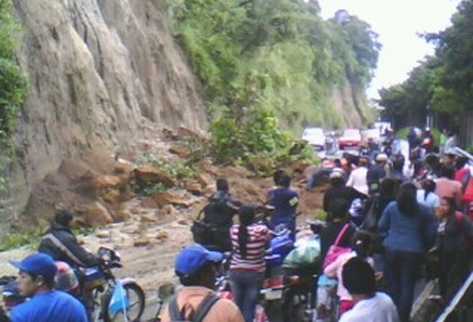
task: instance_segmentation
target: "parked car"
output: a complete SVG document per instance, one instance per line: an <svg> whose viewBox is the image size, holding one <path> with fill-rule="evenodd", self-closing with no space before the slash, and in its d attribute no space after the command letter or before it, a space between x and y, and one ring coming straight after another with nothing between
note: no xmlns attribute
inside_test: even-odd
<svg viewBox="0 0 473 322"><path fill-rule="evenodd" d="M346 129L341 136L338 141L339 143L339 148L343 150L343 149L350 148L360 148L362 140L362 138L360 130L356 129Z"/></svg>
<svg viewBox="0 0 473 322"><path fill-rule="evenodd" d="M322 128L306 128L303 133L302 139L306 141L318 151L323 150L326 142L326 137Z"/></svg>

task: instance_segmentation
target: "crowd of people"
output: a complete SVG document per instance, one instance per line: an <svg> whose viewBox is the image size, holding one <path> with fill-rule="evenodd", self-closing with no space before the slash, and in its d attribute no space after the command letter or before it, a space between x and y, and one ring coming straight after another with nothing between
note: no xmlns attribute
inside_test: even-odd
<svg viewBox="0 0 473 322"><path fill-rule="evenodd" d="M337 291L331 298L338 304L338 312L332 312L321 297L316 300L316 318L322 322L328 314L342 322L409 322L415 295L415 285L421 279L438 279L439 292L430 299L446 304L471 269L473 230L470 211L473 200L473 182L467 160L444 149L442 156L432 154L435 150L433 136L424 133L424 141L414 138L415 130L409 134L411 169L406 169L404 156L389 149L382 151L372 150L366 155L346 155L343 159L334 161L332 168L324 170L329 178L329 186L324 195L323 208L327 215L326 222L320 232L320 246L319 289L331 284ZM202 212L202 224L213 229L192 231L199 234L199 243L185 248L177 255L175 271L183 287L171 301L161 316L160 321L253 322L266 268L265 255L267 245L277 230L288 229L292 240L296 238L296 215L300 196L291 186L291 177L281 169L274 174L275 186L267 193L267 204L272 208L269 219L257 219L258 207L243 204L232 196L226 179L217 179L217 191ZM74 215L66 211L61 211L40 244L39 252L14 265L19 269L19 292L31 300L12 308L8 322L50 322L54 321L77 322L91 321L87 302L53 289L57 270L55 261L65 262L75 269L97 265L99 259L82 248L69 227ZM233 301L219 298L214 291L218 266L224 261L226 252L231 252L228 268ZM429 148L423 156L417 152L420 143Z"/></svg>
<svg viewBox="0 0 473 322"><path fill-rule="evenodd" d="M409 321L414 300L416 283L422 278L438 279L439 293L430 298L446 304L471 270L473 228L470 209L472 201L470 197L472 185L467 159L454 154L451 149L443 149L444 154L433 154L435 147L430 145L423 157L416 152L422 141L411 140L410 148L412 169L406 169L401 155L388 155L378 152L372 165L368 158L362 157L342 168L334 168L330 174L330 187L325 194L324 207L329 216L326 231L322 233L322 257L326 254L329 248L341 234L354 237L353 252L340 256L334 264L325 268L324 273L330 277L337 277L339 282L338 295L341 302L341 312L345 312L353 306L341 273L341 268L347 259L356 255L367 262L375 270L381 282L379 286L389 295L396 307L400 322ZM342 315L342 321L381 321L374 318L377 308L373 307L371 313L360 319L347 314ZM370 232L372 246L370 252L366 254L366 241L357 240L363 232ZM347 222L351 224L350 233L342 232ZM429 131L425 136L430 143L434 141ZM350 238L347 237L343 246L348 247ZM417 171L413 167L422 167L422 171ZM396 319L392 318L382 321L391 321ZM364 246L361 252L359 246ZM345 286L340 289L340 283Z"/></svg>

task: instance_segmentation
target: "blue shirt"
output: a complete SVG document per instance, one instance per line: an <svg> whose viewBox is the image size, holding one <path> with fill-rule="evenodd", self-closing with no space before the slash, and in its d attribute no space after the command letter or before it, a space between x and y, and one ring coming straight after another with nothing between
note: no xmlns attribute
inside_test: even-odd
<svg viewBox="0 0 473 322"><path fill-rule="evenodd" d="M412 214L406 215L401 212L398 207L397 202L391 202L385 209L378 225L379 231L385 238L383 244L386 248L393 250L418 253L422 253L426 251L432 246L435 241L436 231L436 221L431 209L419 203L419 209L417 214Z"/></svg>
<svg viewBox="0 0 473 322"><path fill-rule="evenodd" d="M270 198L270 204L275 207L275 211L271 219L271 223L273 227L278 224L285 223L291 224L294 221L295 215L299 200L299 196L297 192L288 188L277 188L270 192L269 196Z"/></svg>
<svg viewBox="0 0 473 322"><path fill-rule="evenodd" d="M87 316L84 306L77 300L68 294L60 291L53 291L45 293L39 294L35 296L29 301L14 308L11 314L11 321L16 322L87 322Z"/></svg>

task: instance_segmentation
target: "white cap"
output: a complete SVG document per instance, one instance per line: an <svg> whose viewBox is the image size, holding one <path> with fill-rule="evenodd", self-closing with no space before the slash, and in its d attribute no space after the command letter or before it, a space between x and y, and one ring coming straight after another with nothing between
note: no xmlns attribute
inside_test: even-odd
<svg viewBox="0 0 473 322"><path fill-rule="evenodd" d="M376 156L376 161L381 162L387 161L388 160L388 156L384 153L381 153Z"/></svg>

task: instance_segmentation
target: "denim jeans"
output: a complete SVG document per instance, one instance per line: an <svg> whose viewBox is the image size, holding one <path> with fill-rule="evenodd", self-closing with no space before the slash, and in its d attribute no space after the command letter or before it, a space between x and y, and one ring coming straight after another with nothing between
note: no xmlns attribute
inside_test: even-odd
<svg viewBox="0 0 473 322"><path fill-rule="evenodd" d="M252 272L244 272L232 271L230 274L230 278L232 289L233 294L237 305L240 309L243 315L246 322L253 322L257 303L259 294L264 278L264 273Z"/></svg>
<svg viewBox="0 0 473 322"><path fill-rule="evenodd" d="M414 295L415 285L421 265L423 257L421 253L398 251L386 249L386 259L385 272L384 272L387 283L388 292L398 309L401 322L408 322L410 315L414 299Z"/></svg>

